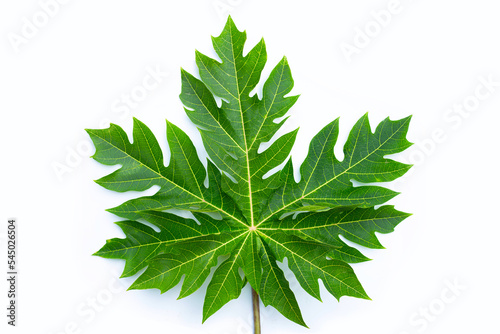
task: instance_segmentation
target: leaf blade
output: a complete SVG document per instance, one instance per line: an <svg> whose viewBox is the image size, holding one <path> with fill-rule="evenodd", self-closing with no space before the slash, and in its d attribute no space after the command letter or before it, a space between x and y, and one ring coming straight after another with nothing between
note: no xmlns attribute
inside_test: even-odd
<svg viewBox="0 0 500 334"><path fill-rule="evenodd" d="M374 233L390 233L408 215L386 205L374 210L397 195L395 191L376 185L380 182L389 182L403 175L411 166L393 160L385 156L399 153L411 145L406 139L410 117L394 121L385 118L372 133L367 113L353 126L344 146L344 159L339 162L334 153L338 135L338 119L324 127L312 140L306 158L300 167L301 181L295 182L290 156L297 134L297 129L280 136L276 135L299 96L289 96L294 83L286 56L274 67L262 86L262 99L256 94L250 95L258 86L268 56L263 38L245 55L246 32L239 31L230 17L221 34L212 38L213 47L221 61L210 58L196 50L195 57L200 79L181 69L182 87L180 97L187 115L199 130L204 147L209 157L205 166L200 160L191 139L179 128L167 121L167 139L171 159L166 167L159 143L147 126L135 119L131 142L124 130L113 124L105 130L87 130L96 147L95 160L106 165L121 165L116 171L95 181L102 186L116 192L143 191L155 185L160 187L154 195L135 198L107 211L129 220L117 223L126 235L124 239L116 238L107 242L95 255L125 260L124 277L134 275L142 268L147 267L129 289L157 288L163 293L182 282L179 298L186 297L200 288L215 267L214 275L208 284L203 309L203 322L230 301L238 297L247 281L259 295L265 305L271 305L287 318L306 327L297 301L284 272L278 265L286 256L288 265L305 291L320 300L319 279L335 298L347 296L369 299L349 263L369 261L356 247L347 245L339 236L366 247L383 248ZM189 211L195 219L183 218L164 211L173 209ZM226 258L219 264L221 255Z"/></svg>

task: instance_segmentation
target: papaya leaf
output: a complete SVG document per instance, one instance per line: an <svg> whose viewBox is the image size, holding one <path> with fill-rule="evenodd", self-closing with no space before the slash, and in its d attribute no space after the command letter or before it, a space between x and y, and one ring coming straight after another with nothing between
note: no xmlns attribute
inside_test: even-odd
<svg viewBox="0 0 500 334"><path fill-rule="evenodd" d="M107 258L126 260L122 277L129 277L146 268L129 289L159 289L162 293L181 283L180 299L199 289L216 268L207 288L203 311L203 322L230 301L239 297L242 289L247 283L258 293L264 305L271 305L291 321L306 326L293 291L278 263L287 258L288 266L304 290L321 301L319 279L334 297L350 296L369 299L350 264L369 260L359 250L345 243L340 236L363 247L382 248L374 232L389 233L409 215L384 204L398 193L373 184L392 181L403 175L411 166L385 157L403 151L412 144L405 139L411 117L393 121L385 118L372 133L366 113L354 125L343 148L344 158L340 162L335 156L334 151L339 131L338 119L325 126L311 141L308 154L300 168L301 181L296 183L290 155L298 129L276 138L267 149L260 151L261 144L270 141L283 124L289 110L297 100L298 96L288 96L293 87L292 75L286 57L277 64L263 83L261 98L251 93L261 81L261 74L266 63L266 47L263 39L247 53L243 53L246 37L229 18L223 32L211 41L220 61L196 51L195 57L200 79L181 69L182 87L180 98L190 119L198 128L209 159L203 164L191 139L181 129L167 121L166 126L170 160L165 162L157 139L146 125L134 118L133 136L131 141L123 129L113 124L107 129L87 130L96 148L93 158L103 165L121 165L116 171L95 181L103 187L116 192L143 191L157 185L160 189L153 195L132 199L108 211L127 220L117 222L126 237L109 240L95 255ZM186 218L168 212L171 208L191 212L192 218ZM269 172L281 165L281 169L273 173ZM353 180L362 184L354 187Z"/></svg>

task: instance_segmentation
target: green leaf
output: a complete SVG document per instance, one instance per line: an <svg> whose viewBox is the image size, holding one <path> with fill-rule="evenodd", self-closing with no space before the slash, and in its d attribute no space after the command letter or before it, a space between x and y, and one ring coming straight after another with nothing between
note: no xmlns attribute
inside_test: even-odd
<svg viewBox="0 0 500 334"><path fill-rule="evenodd" d="M260 291L260 296L265 306L271 305L275 307L279 312L289 319L303 326L307 327L304 321L294 294L290 288L283 272L276 264L277 257L269 248L265 243L261 248L261 252L260 255L262 260L263 272Z"/></svg>
<svg viewBox="0 0 500 334"><path fill-rule="evenodd" d="M213 277L208 286L205 302L203 308L203 323L207 319L224 305L231 300L239 297L242 288L246 282L239 274L239 269L241 265L243 253L247 251L246 242L249 238L249 234L247 234L244 242L241 243L238 248L233 250L231 257L224 261L216 270Z"/></svg>
<svg viewBox="0 0 500 334"><path fill-rule="evenodd" d="M273 233L262 233L261 236L272 248L273 253L277 255L277 259L281 261L286 257L290 268L303 288L312 296L321 301L318 279L323 281L327 290L338 299L343 295L369 299L355 275L351 267L346 263L342 261L334 259L328 259L329 247L308 240L304 240L281 232Z"/></svg>
<svg viewBox="0 0 500 334"><path fill-rule="evenodd" d="M159 233L152 228L136 221L121 221L117 223L126 235L125 239L116 238L108 241L95 255L107 258L124 259L126 263L122 277L127 277L135 275L139 270L145 267L148 260L163 252L165 252L169 244L190 240L198 237L229 232L235 229L228 222L222 221L218 221L206 215L195 214L195 217L204 224L198 226L195 220L183 218L166 212L147 211L141 213L142 218L159 228Z"/></svg>
<svg viewBox="0 0 500 334"><path fill-rule="evenodd" d="M105 188L116 192L143 191L155 186L160 188L154 195L134 198L108 211L128 220L117 222L126 236L110 240L94 255L125 260L124 277L132 276L145 269L129 289L158 289L163 293L183 282L179 298L186 297L200 288L214 271L208 283L203 310L203 322L230 301L239 297L247 282L259 295L264 305L271 305L291 321L306 326L294 294L278 262L286 262L303 289L316 299L321 300L319 279L334 298L348 296L369 299L350 264L369 260L356 247L346 244L340 236L361 246L377 249L382 247L374 232L389 233L409 215L383 204L398 194L375 183L394 181L412 167L386 157L401 152L411 145L406 139L410 117L394 121L385 118L372 133L367 115L362 116L352 129L344 146L344 157L341 161L336 158L334 152L339 130L338 119L325 126L311 141L308 154L300 168L300 181L296 183L290 155L298 129L276 136L298 96L288 96L294 85L288 61L284 57L274 68L266 80L260 78L266 62L266 47L263 40L244 54L246 33L238 30L230 17L221 35L212 39L214 48L220 60L211 59L196 50L195 57L200 79L181 69L182 88L180 98L190 119L198 128L209 159L203 164L190 138L179 128L167 121L166 128L170 160L165 162L158 141L146 125L135 119L131 141L119 126L112 124L108 129L87 130L96 148L94 159L105 165L120 165L116 171L95 181ZM166 211L171 209L182 210L193 218L185 218ZM252 93L262 82L262 97ZM263 151L260 146L271 141ZM281 164L282 169L272 173Z"/></svg>

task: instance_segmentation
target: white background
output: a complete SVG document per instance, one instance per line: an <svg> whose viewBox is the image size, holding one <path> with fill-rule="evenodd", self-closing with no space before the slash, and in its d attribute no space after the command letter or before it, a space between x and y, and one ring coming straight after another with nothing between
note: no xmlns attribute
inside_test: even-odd
<svg viewBox="0 0 500 334"><path fill-rule="evenodd" d="M301 126L292 156L297 166L305 156L309 140L323 125L340 116L341 141L335 150L341 158L342 143L354 122L368 110L372 127L386 117L397 119L414 114L408 138L417 145L395 158L417 164L409 175L389 186L403 193L390 202L399 210L414 213L391 234L379 236L386 250L363 250L373 261L353 266L372 301L344 297L339 303L323 289L323 304L306 294L292 277L291 282L310 330L291 323L271 308L263 310L263 333L411 334L416 333L499 333L500 303L497 238L500 231L498 215L498 157L500 109L500 30L499 9L493 0L451 1L401 0L389 23L380 29L371 13L389 8L390 0L336 1L193 0L173 1L148 0L66 1L46 23L16 47L12 36L22 36L26 21L44 24L39 2L32 0L0 1L0 55L1 165L0 184L1 268L6 268L5 237L7 218L17 217L19 228L19 317L16 329L6 326L6 281L0 280L1 333L196 333L213 334L248 333L251 302L249 289L201 325L203 289L187 298L177 301L178 287L162 295L156 290L123 292L133 279L117 279L124 263L90 256L109 238L123 236L113 222L120 219L104 211L138 195L112 193L92 182L112 170L88 158L92 154L84 128L98 128L109 120L130 130L134 115L154 130L164 148L165 117L182 128L200 144L198 132L187 120L180 101L180 66L195 74L194 49L213 56L210 35L219 35L229 10L240 30L247 30L249 47L265 36L269 56L264 78L283 55L287 55L296 84L293 93L302 94L280 134ZM124 95L138 89L151 68L170 73L128 114L116 113L113 106ZM357 53L347 58L341 47L354 44L357 35ZM358 30L370 29L372 37L362 46ZM469 111L461 116L452 109L465 102ZM481 82L489 79L498 83L489 90ZM449 290L448 285L459 284L458 291ZM53 168L65 165L64 173Z"/></svg>

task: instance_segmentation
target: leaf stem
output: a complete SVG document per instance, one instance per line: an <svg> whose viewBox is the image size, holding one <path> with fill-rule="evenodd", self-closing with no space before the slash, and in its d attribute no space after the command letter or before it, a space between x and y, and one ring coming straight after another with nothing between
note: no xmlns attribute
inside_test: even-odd
<svg viewBox="0 0 500 334"><path fill-rule="evenodd" d="M260 313L260 300L259 296L256 291L252 288L253 311L254 325L254 334L261 334Z"/></svg>

